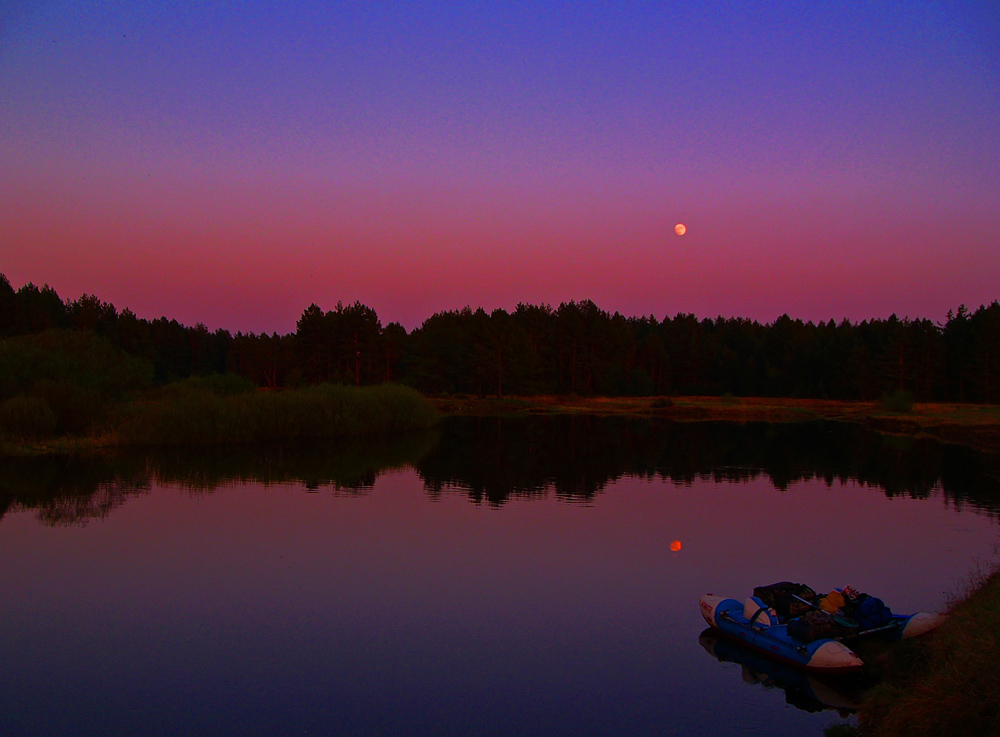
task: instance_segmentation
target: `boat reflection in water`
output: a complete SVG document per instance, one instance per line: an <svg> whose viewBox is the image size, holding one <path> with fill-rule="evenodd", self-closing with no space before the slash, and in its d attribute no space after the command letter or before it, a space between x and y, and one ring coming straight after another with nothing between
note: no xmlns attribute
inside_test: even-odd
<svg viewBox="0 0 1000 737"><path fill-rule="evenodd" d="M832 678L823 678L810 675L762 656L736 642L722 636L710 627L700 634L699 643L708 653L721 662L738 663L742 668L742 676L745 683L758 684L766 688L780 688L785 691L787 704L808 712L835 710L843 717L858 711L863 682L860 676L843 676Z"/></svg>

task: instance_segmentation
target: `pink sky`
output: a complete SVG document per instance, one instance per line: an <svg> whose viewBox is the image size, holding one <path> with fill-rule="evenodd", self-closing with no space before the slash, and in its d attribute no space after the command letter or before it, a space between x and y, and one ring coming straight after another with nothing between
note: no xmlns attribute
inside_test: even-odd
<svg viewBox="0 0 1000 737"><path fill-rule="evenodd" d="M412 329L437 310L590 299L608 311L663 317L681 312L772 320L783 313L809 320L903 316L939 319L962 302L973 308L1000 297L1000 32L1000 13L976 2L943 9L865 9L860 20L835 9L806 17L790 2L753 17L734 8L691 15L678 3L608 15L587 5L572 17L526 5L477 14L458 6L371 14L309 6L180 12L112 5L103 11L57 2L0 13L0 266L14 286L49 283L64 299L90 293L140 315L237 330L289 332L306 305L360 301ZM679 221L689 228L682 238L672 232Z"/></svg>

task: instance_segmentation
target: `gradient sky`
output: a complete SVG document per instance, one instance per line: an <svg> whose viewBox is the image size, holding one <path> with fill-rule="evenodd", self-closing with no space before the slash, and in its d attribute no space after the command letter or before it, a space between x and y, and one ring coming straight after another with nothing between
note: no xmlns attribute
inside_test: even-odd
<svg viewBox="0 0 1000 737"><path fill-rule="evenodd" d="M362 302L411 329L438 310L588 299L622 314L742 316L770 322L784 312L806 320L907 316L939 319L962 302L972 307L1000 298L1000 5L994 0L890 3L716 2L535 2L14 2L0 4L0 269L14 285L48 283L67 299L89 292L149 319L161 315L233 330L289 332L308 303Z"/></svg>

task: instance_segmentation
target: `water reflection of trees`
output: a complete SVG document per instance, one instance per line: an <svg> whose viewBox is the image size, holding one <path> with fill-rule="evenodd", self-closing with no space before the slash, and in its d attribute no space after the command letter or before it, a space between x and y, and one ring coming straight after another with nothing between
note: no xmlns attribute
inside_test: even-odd
<svg viewBox="0 0 1000 737"><path fill-rule="evenodd" d="M142 464L120 464L108 457L69 457L10 459L0 465L0 519L8 510L35 509L41 521L53 526L83 524L92 519L101 519L133 497L148 492L151 479Z"/></svg>
<svg viewBox="0 0 1000 737"><path fill-rule="evenodd" d="M325 488L340 492L363 493L372 488L379 474L390 469L411 465L434 445L437 434L417 434L389 442L339 443L333 446L281 447L173 448L148 454L129 453L49 458L11 459L0 465L0 519L8 511L34 509L40 521L52 525L86 524L89 520L102 518L129 499L149 492L154 483L176 485L192 493L207 493L220 487L251 482L265 484L300 483L310 490Z"/></svg>
<svg viewBox="0 0 1000 737"><path fill-rule="evenodd" d="M388 441L342 442L331 444L291 447L269 446L252 446L233 448L180 448L146 457L150 472L162 483L168 483L192 490L209 491L219 486L252 482L265 484L301 483L311 490L327 487L335 489L359 491L371 490L380 472L412 464L435 445L437 433L419 433Z"/></svg>
<svg viewBox="0 0 1000 737"><path fill-rule="evenodd" d="M223 486L249 482L269 484L298 483L313 491L321 488L350 493L366 493L385 470L409 465L417 470L431 496L461 492L474 502L501 505L511 498L531 498L553 494L560 499L586 502L594 499L609 483L626 476L656 478L688 484L697 479L740 482L766 477L781 491L800 480L821 479L827 483L855 481L889 495L925 498L938 489L955 504L970 504L995 515L1000 509L1000 461L963 446L947 445L927 439L890 437L853 425L833 423L773 424L691 423L582 416L547 416L520 418L447 418L436 434L411 436L389 443L339 444L335 446L287 448L273 447L170 449L155 453L7 460L0 465L0 518L8 510L34 509L41 521L51 525L76 524L104 517L131 498L148 492L155 482L175 485L198 494Z"/></svg>
<svg viewBox="0 0 1000 737"><path fill-rule="evenodd" d="M988 510L1000 509L1000 485L995 458L986 457L966 447L942 444L929 439L888 437L855 425L825 422L790 424L700 422L696 423L581 416L556 416L527 418L452 418L443 425L440 442L417 466L432 496L450 489L466 493L472 501L500 504L513 497L529 498L550 492L564 499L590 500L610 482L625 476L654 477L686 484L698 479L741 482L767 476L780 491L797 481L819 478L827 483L853 481L883 490L886 495L925 498L938 489L956 503L969 502Z"/></svg>

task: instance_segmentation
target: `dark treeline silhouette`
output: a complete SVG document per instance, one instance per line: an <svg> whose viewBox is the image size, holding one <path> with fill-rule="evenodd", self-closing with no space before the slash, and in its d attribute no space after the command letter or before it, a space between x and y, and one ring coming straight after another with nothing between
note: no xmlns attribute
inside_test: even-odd
<svg viewBox="0 0 1000 737"><path fill-rule="evenodd" d="M703 422L681 423L658 419L561 415L512 418L448 417L432 432L415 434L389 442L349 443L334 449L272 446L249 449L195 449L48 458L19 458L0 465L0 514L32 508L46 525L77 524L105 516L134 496L149 492L158 483L171 483L198 494L235 483L301 484L308 490L339 493L367 493L384 470L410 464L423 480L425 492L432 498L457 493L477 504L501 506L513 499L558 498L566 501L595 503L608 485L624 477L658 478L684 485L702 480L740 483L766 477L782 492L798 481L819 479L828 484L854 481L892 497L926 498L937 491L956 506L968 504L992 516L1000 515L1000 484L996 458L967 448L924 439L886 436L850 423L820 422L789 424Z"/></svg>
<svg viewBox="0 0 1000 737"><path fill-rule="evenodd" d="M771 396L868 400L903 389L920 401L1000 402L1000 302L971 311L961 306L940 324L927 319L898 318L814 323L783 316L768 325L742 318L699 319L690 313L658 319L610 314L589 301L563 303L557 308L519 304L514 311L466 309L436 313L411 333L396 322L383 326L375 311L359 302L325 311L313 303L303 312L293 333L282 335L207 330L205 325L186 326L164 317L148 321L88 294L65 303L53 289L28 284L15 291L0 274L0 338L65 328L96 333L130 354L149 360L159 382L209 373L239 373L263 388L328 382L367 385L391 381L405 383L429 394L512 395L706 395Z"/></svg>

